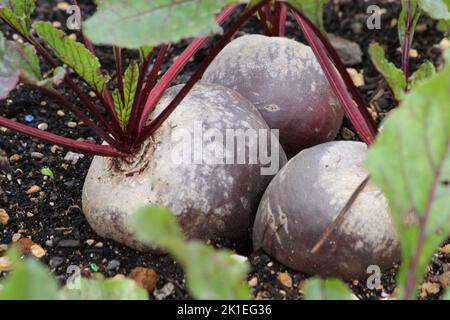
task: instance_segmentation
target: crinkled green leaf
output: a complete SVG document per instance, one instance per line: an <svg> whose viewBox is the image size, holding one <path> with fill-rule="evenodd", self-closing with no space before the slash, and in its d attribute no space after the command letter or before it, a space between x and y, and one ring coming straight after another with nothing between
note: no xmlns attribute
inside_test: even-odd
<svg viewBox="0 0 450 320"><path fill-rule="evenodd" d="M221 32L221 29L215 20L215 15L228 4L242 2L238 0L185 0L181 1L177 0L103 0L99 6L96 14L85 22L83 28L84 32L94 43L99 44L115 45L120 47L137 49L146 46L154 46L164 43L177 42L184 38L208 35Z"/></svg>
<svg viewBox="0 0 450 320"><path fill-rule="evenodd" d="M0 0L0 17L23 34L28 37L31 24L30 16L34 11L36 6L35 4L35 0Z"/></svg>
<svg viewBox="0 0 450 320"><path fill-rule="evenodd" d="M113 92L113 98L116 109L117 115L122 129L126 128L130 119L135 96L138 82L139 78L139 68L138 64L133 60L125 72L123 79L124 97L124 102L118 89Z"/></svg>
<svg viewBox="0 0 450 320"><path fill-rule="evenodd" d="M435 251L450 234L450 67L448 63L443 71L424 81L407 95L399 108L391 114L377 140L368 153L367 165L373 180L385 193L389 201L393 219L401 241L403 260L398 276L399 298L415 298L418 284L424 276L426 267ZM450 50L446 56L450 59Z"/></svg>
<svg viewBox="0 0 450 320"><path fill-rule="evenodd" d="M352 294L348 286L341 281L336 279L327 279L325 280L321 279L315 278L307 281L303 290L305 300L352 300Z"/></svg>
<svg viewBox="0 0 450 320"><path fill-rule="evenodd" d="M236 299L245 300L250 298L250 291L244 280L249 270L248 264L238 261L233 257L231 252L225 250L215 251L212 247L196 242L189 242L186 246L183 252L185 258L181 261L185 267L187 282L187 286L192 295L198 299L215 300L227 299L225 300Z"/></svg>
<svg viewBox="0 0 450 320"><path fill-rule="evenodd" d="M404 93L404 88L406 88L406 79L402 71L393 64L388 61L385 57L385 53L383 48L377 43L372 43L369 48L369 53L372 61L376 68L383 76L386 80L389 86L392 90L397 100L402 100Z"/></svg>
<svg viewBox="0 0 450 320"><path fill-rule="evenodd" d="M12 263L14 267L13 271L2 281L2 285L3 289L0 290L0 300L54 300L58 299L58 284L48 271L47 268L38 261L32 258L26 258L25 260L21 260L18 253L15 249L7 254L8 258Z"/></svg>
<svg viewBox="0 0 450 320"><path fill-rule="evenodd" d="M183 236L175 218L167 208L161 207L152 207L150 208L140 208L130 219L130 224L137 238L146 243L155 244L165 248L176 248L182 245L183 240Z"/></svg>
<svg viewBox="0 0 450 320"><path fill-rule="evenodd" d="M37 82L42 80L42 77L39 65L39 59L34 48L30 45L12 41L6 40L0 31L0 99L5 99L18 83L20 81L27 83Z"/></svg>
<svg viewBox="0 0 450 320"><path fill-rule="evenodd" d="M305 15L317 26L324 32L325 31L323 18L325 5L330 1L328 0L288 0L286 1L298 9L302 10Z"/></svg>
<svg viewBox="0 0 450 320"><path fill-rule="evenodd" d="M411 77L410 82L410 89L412 89L425 80L432 76L436 73L436 70L434 66L430 61L425 61L419 68Z"/></svg>
<svg viewBox="0 0 450 320"><path fill-rule="evenodd" d="M146 290L140 287L132 280L125 278L114 278L106 279L98 273L96 279L90 279L80 278L80 288L69 289L68 287L63 288L60 292L61 299L66 300L148 300L148 294Z"/></svg>
<svg viewBox="0 0 450 320"><path fill-rule="evenodd" d="M250 299L250 292L245 280L248 269L248 263L238 261L232 257L231 253L225 250L215 250L203 244L196 242L185 242L175 217L168 209L156 207L157 208L143 208L137 211L130 219L130 225L137 238L143 242L161 247L166 250L180 262L186 272L188 287L192 295L198 299Z"/></svg>
<svg viewBox="0 0 450 320"><path fill-rule="evenodd" d="M100 93L104 91L106 83L109 81L109 77L101 74L101 66L99 60L82 44L70 38L62 31L57 29L47 22L38 22L33 25L38 34L55 53L59 59L69 66L93 88Z"/></svg>
<svg viewBox="0 0 450 320"><path fill-rule="evenodd" d="M35 1L36 0L0 0L0 7L5 7L10 9L19 17L25 17L30 18L31 15L34 11L36 6Z"/></svg>
<svg viewBox="0 0 450 320"><path fill-rule="evenodd" d="M433 18L439 20L439 19L450 20L450 13L449 9L448 2L446 4L446 0L418 0L418 2L421 8L426 12Z"/></svg>

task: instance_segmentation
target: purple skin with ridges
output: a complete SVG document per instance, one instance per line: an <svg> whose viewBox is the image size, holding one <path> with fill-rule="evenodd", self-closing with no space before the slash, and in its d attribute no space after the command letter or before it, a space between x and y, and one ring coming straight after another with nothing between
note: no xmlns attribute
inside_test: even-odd
<svg viewBox="0 0 450 320"><path fill-rule="evenodd" d="M236 162L227 164L211 161L214 150L224 144L212 139L204 139L203 148L203 156L198 163L189 152L191 161L181 161L176 158L186 145L197 152L199 146L194 141L195 129L205 136L206 132L225 134L228 129L243 130L251 129L269 131L266 123L254 106L246 99L233 90L217 85L203 85L198 84L194 88L151 138L145 144L142 150L127 162L120 159L95 157L89 170L83 189L83 210L92 228L101 236L118 241L139 250L161 253L158 249L135 240L127 223L128 217L138 208L145 205L167 206L174 213L187 239L213 240L218 238L239 239L246 235L253 222L259 202L266 188L278 169L271 175L261 175L261 167L268 167L260 162L240 164ZM181 85L168 89L150 117L156 117L181 89ZM286 163L286 157L282 148L278 148L276 155L280 161L279 169ZM244 147L249 149L258 146L259 141L247 140Z"/></svg>
<svg viewBox="0 0 450 320"><path fill-rule="evenodd" d="M320 249L313 254L313 249L327 229L361 183L368 175L364 168L364 161L367 148L365 144L358 142L341 141L322 144L305 150L289 161L271 182L260 203L253 230L253 242L255 250L262 249L278 261L291 268L312 275L324 277L336 277L348 280L368 278L372 273L368 273L368 266L378 266L382 271L392 267L400 258L400 248L399 241L390 217L388 203L381 191L369 183L358 196L340 224L336 227Z"/></svg>
<svg viewBox="0 0 450 320"><path fill-rule="evenodd" d="M203 76L202 82L219 84L235 90L248 99L255 105L271 129L280 129L280 143L290 159L303 149L325 142L334 140L341 126L344 113L320 66L311 49L307 46L290 39L257 35L246 35L233 41L226 47L222 51L212 63Z"/></svg>

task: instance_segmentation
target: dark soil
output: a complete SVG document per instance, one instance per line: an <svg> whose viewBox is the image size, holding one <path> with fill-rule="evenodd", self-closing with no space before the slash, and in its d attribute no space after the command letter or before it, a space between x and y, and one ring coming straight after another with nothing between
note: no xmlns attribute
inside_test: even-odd
<svg viewBox="0 0 450 320"><path fill-rule="evenodd" d="M83 182L92 159L88 156L80 159L75 165L63 159L68 151L14 133L3 129L0 133L0 150L10 164L4 162L0 170L0 207L6 210L11 218L6 226L0 225L0 244L11 244L14 233L28 237L48 251L42 260L63 284L69 275L66 271L71 264L83 268L85 276L97 270L108 278L119 274L128 275L133 268L141 266L153 268L158 274L158 289L171 282L176 288L168 298L178 299L189 298L185 285L184 275L176 262L166 256L155 256L135 251L111 241L98 237L88 225L81 210L81 195ZM386 47L388 57L398 65L400 61L399 44L393 20L397 18L400 8L399 1L347 1L341 0L329 5L326 12L326 29L338 35L359 43L364 52L363 63L353 67L358 70L363 70L366 84L359 89L379 122L394 106L391 95L383 80L375 70L366 54L370 41L378 41ZM283 267L261 252L252 253L251 242L247 240L239 244L224 242L217 243L218 248L224 246L234 248L238 254L247 255L252 267L248 278L256 285L252 288L255 298L284 299L301 299L301 284L308 276ZM78 121L66 111L64 115L58 115L60 106L38 92L23 87L13 93L8 100L0 102L0 115L26 124L25 116L32 115L34 119L29 125L36 127L42 123L48 124L49 131L72 138L93 139L90 130L82 125L72 129L67 126L68 121ZM431 59L438 67L441 62L441 50L432 47L444 37L436 30L434 21L424 18L419 22L424 26L423 31L417 33L413 47L419 52L419 57L410 61L415 70L424 59ZM377 299L389 297L395 289L395 268L383 275L382 290L371 291L366 288L365 281L354 281L351 286L356 296L362 299ZM68 17L55 7L58 1L39 1L39 8L35 18L64 22ZM436 276L450 270L450 253L437 253L430 267L427 281L436 282ZM378 4L386 11L382 16L382 29L369 31L364 27L367 19L366 9L369 4ZM206 52L206 47L186 69L182 76L177 79L177 83L184 83ZM113 70L113 58L110 50L100 48L102 64L109 70ZM357 139L350 124L346 120L339 139ZM256 20L251 20L240 33L262 33ZM288 272L292 279L293 287L287 287L280 283L277 276L282 272ZM303 37L291 20L287 28L289 36L302 41ZM171 48L171 58L166 61L163 71L181 51L185 42ZM50 167L56 176L53 181L44 177L39 171L44 167ZM87 15L93 12L91 1L83 1L82 12ZM40 186L41 192L27 196L27 190L33 186ZM32 152L40 152L44 157L39 160L32 158ZM5 26L1 25L0 30L10 36ZM75 99L68 91L67 96L76 103ZM113 260L116 268L107 268ZM423 297L437 298L436 294ZM128 59L134 55L128 52Z"/></svg>

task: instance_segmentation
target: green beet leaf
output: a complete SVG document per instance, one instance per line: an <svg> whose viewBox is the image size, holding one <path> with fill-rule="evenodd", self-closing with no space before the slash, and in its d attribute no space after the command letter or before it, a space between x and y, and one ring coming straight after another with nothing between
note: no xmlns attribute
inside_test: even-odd
<svg viewBox="0 0 450 320"><path fill-rule="evenodd" d="M113 99L115 106L118 118L122 129L126 129L130 119L133 105L135 97L137 86L139 78L139 68L138 64L133 60L130 65L125 72L123 79L124 98L123 101L119 90L115 90L113 93Z"/></svg>
<svg viewBox="0 0 450 320"><path fill-rule="evenodd" d="M41 81L42 77L39 65L39 59L32 45L6 40L0 31L0 99L5 99L18 83L20 81L27 83L32 83Z"/></svg>
<svg viewBox="0 0 450 320"><path fill-rule="evenodd" d="M221 32L221 29L215 20L215 14L227 5L242 2L238 0L192 0L186 1L164 0L135 0L131 1L125 0L104 0L99 4L98 12L84 23L83 29L85 34L96 44L113 45L125 48L139 49L144 46L154 46L164 43L177 42L184 38L208 35Z"/></svg>
<svg viewBox="0 0 450 320"><path fill-rule="evenodd" d="M136 236L139 240L149 244L158 246L169 252L183 267L187 276L187 285L190 292L196 299L250 299L250 293L249 289L245 282L246 275L249 267L247 263L239 261L233 257L229 251L225 250L215 250L208 246L194 241L186 242L183 237L174 215L166 208L152 207L139 209L130 219L130 225Z"/></svg>
<svg viewBox="0 0 450 320"><path fill-rule="evenodd" d="M450 234L450 71L448 63L444 70L416 86L405 98L401 105L387 120L380 135L368 154L367 165L373 180L385 193L389 201L393 220L401 241L403 261L398 276L399 299L412 299L416 297L416 290L425 273L426 267L435 251ZM450 59L450 50L446 56Z"/></svg>
<svg viewBox="0 0 450 320"><path fill-rule="evenodd" d="M325 32L323 16L324 16L324 10L325 6L330 0L289 0L285 2L288 2L296 8L302 10L305 15L317 26L319 27L322 32Z"/></svg>
<svg viewBox="0 0 450 320"><path fill-rule="evenodd" d="M352 294L348 286L341 281L336 279L324 279L315 278L310 280L307 280L303 289L304 297L305 300L352 300Z"/></svg>
<svg viewBox="0 0 450 320"><path fill-rule="evenodd" d="M422 11L419 6L417 0L410 0L410 24L411 22L410 29L410 35L409 50L413 42L415 30L418 21L422 14ZM402 10L399 17L398 24L398 33L401 45L403 47L405 40L406 36L407 20L407 4L406 0L402 0Z"/></svg>
<svg viewBox="0 0 450 320"><path fill-rule="evenodd" d="M449 4L448 0L417 0L419 4L419 6L433 18L438 20L441 19L446 20L450 20L450 13L448 4Z"/></svg>
<svg viewBox="0 0 450 320"><path fill-rule="evenodd" d="M23 261L16 250L12 250L7 253L8 260L12 263L14 269L1 284L2 289L0 289L0 300L54 300L58 299L58 286L57 282L40 262L31 258L27 258Z"/></svg>
<svg viewBox="0 0 450 320"><path fill-rule="evenodd" d="M57 29L47 22L38 22L33 25L38 34L55 53L61 61L62 61L70 67L94 89L99 93L103 92L106 84L109 80L109 76L102 75L100 62L84 45L70 38L62 31Z"/></svg>
<svg viewBox="0 0 450 320"><path fill-rule="evenodd" d="M31 21L30 19L31 15L34 11L36 6L35 4L35 0L0 0L0 18L16 29L20 32L27 38L30 34Z"/></svg>
<svg viewBox="0 0 450 320"><path fill-rule="evenodd" d="M419 84L432 76L436 73L436 70L434 66L430 61L425 61L419 68L411 77L410 80L410 89L413 89Z"/></svg>
<svg viewBox="0 0 450 320"><path fill-rule="evenodd" d="M406 79L402 71L393 64L388 61L385 57L385 53L383 48L377 43L372 43L369 48L369 53L372 61L376 68L383 76L386 80L389 86L392 90L397 100L401 101L404 95L404 90L407 84Z"/></svg>
<svg viewBox="0 0 450 320"><path fill-rule="evenodd" d="M91 279L79 278L79 288L72 288L64 287L59 294L62 300L148 300L148 294L146 290L138 286L133 280L125 278L115 278L105 279L102 275L97 274L95 279Z"/></svg>

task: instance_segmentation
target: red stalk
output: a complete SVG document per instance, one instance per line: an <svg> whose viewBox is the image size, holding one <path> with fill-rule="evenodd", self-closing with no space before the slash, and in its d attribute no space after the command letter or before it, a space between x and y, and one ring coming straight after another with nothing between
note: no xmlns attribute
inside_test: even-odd
<svg viewBox="0 0 450 320"><path fill-rule="evenodd" d="M120 157L125 155L109 145L101 145L80 141L63 137L47 132L1 117L0 118L0 125L13 131L57 145L69 150L86 154L110 157Z"/></svg>
<svg viewBox="0 0 450 320"><path fill-rule="evenodd" d="M69 87L77 96L81 101L88 109L95 118L100 121L103 126L116 138L120 137L120 128L113 117L112 120L113 120L112 124L109 122L107 120L90 100L81 90L76 83L72 80L68 74L64 78L65 82ZM45 49L37 40L32 37L29 39L27 39L36 49L39 54L43 57L52 68L57 68L59 65ZM106 104L105 106L108 112L109 109Z"/></svg>
<svg viewBox="0 0 450 320"><path fill-rule="evenodd" d="M117 128L117 124L114 129L111 125L86 96L82 92L70 77L66 74L64 78L65 83L71 88L82 102L88 109L95 118L100 121L103 126L116 138L118 138L121 132ZM3 19L0 19L5 23L25 40L35 47L40 56L44 58L49 65L53 68L57 68L59 65L40 43L36 40L33 36L27 37L20 31ZM108 105L104 104L107 109Z"/></svg>
<svg viewBox="0 0 450 320"><path fill-rule="evenodd" d="M139 115L142 97L142 93L147 73L154 50L154 48L148 55L148 56L143 58L143 60L140 65L139 70L139 76L137 85L137 89L135 99L133 102L132 113L128 126L127 131L127 136L131 144L132 142L132 138L134 138L133 132L137 132L138 115Z"/></svg>
<svg viewBox="0 0 450 320"><path fill-rule="evenodd" d="M406 19L405 36L405 40L403 44L402 53L402 69L405 76L408 81L409 75L409 51L410 47L411 25L411 5L410 0L406 0ZM407 90L408 84L406 84L406 86L405 90ZM407 80L406 83L408 82Z"/></svg>
<svg viewBox="0 0 450 320"><path fill-rule="evenodd" d="M130 121L130 133L132 137L136 137L139 131L138 120L138 115L142 113L145 103L149 96L151 91L154 86L158 76L161 67L164 61L165 56L170 45L161 45L159 52L154 62L152 70L148 78L142 91L139 92L133 107L134 114L132 119L136 119L136 121Z"/></svg>
<svg viewBox="0 0 450 320"><path fill-rule="evenodd" d="M272 10L270 2L268 3L264 6L263 5L262 9L265 13L265 15L268 21L274 22L273 21L273 17ZM272 26L273 28L273 23Z"/></svg>
<svg viewBox="0 0 450 320"><path fill-rule="evenodd" d="M262 0L262 1L245 12L230 28L222 37L218 43L213 47L207 57L202 62L194 74L170 103L148 126L143 129L142 134L139 138L138 143L141 143L150 137L170 115L198 81L199 81L210 64L220 52L229 42L240 27L264 5L271 0Z"/></svg>
<svg viewBox="0 0 450 320"><path fill-rule="evenodd" d="M362 139L366 144L371 145L374 141L378 130L375 122L366 108L358 92L346 70L331 45L320 32L301 12L294 7L290 6L293 14L318 60L334 91L341 103L347 116L355 127ZM334 64L330 61L330 57L333 60ZM345 84L341 81L344 80Z"/></svg>
<svg viewBox="0 0 450 320"><path fill-rule="evenodd" d="M161 98L165 91L192 57L209 38L210 37L205 37L197 38L189 45L164 75L152 90L146 102L138 122L138 136L140 132L153 109ZM232 14L238 7L237 5L232 5L223 10L217 17L216 20L219 24L223 24L227 18L231 16Z"/></svg>
<svg viewBox="0 0 450 320"><path fill-rule="evenodd" d="M162 65L164 61L165 56L169 47L169 45L162 45L158 54L154 62L152 70L147 80L144 88L143 91L142 98L143 96L143 101L146 101L151 91L154 86L158 76L158 74ZM141 109L145 106L141 103L142 104Z"/></svg>
<svg viewBox="0 0 450 320"><path fill-rule="evenodd" d="M263 29L264 33L268 36L272 35L272 32L269 26L267 18L265 12L261 9L257 11L260 18L260 23Z"/></svg>
<svg viewBox="0 0 450 320"><path fill-rule="evenodd" d="M94 122L86 115L82 112L74 105L69 101L55 91L49 90L44 87L36 86L36 90L37 89L42 92L58 101L61 105L71 112L76 116L82 120L93 132L110 145L119 150L125 150L123 145L115 140L106 132Z"/></svg>
<svg viewBox="0 0 450 320"><path fill-rule="evenodd" d="M112 100L111 95L107 87L106 86L103 93L96 92L96 96L101 102L104 106L112 120L114 124L115 130L117 130L117 134L120 135L122 133L118 124L118 121L117 116L115 112L114 104ZM84 36L84 35L81 28L80 30L83 38L83 41L87 49L94 55L96 55L95 50L95 49L92 43L88 38ZM70 0L70 4L78 6L77 1L78 0Z"/></svg>
<svg viewBox="0 0 450 320"><path fill-rule="evenodd" d="M115 130L117 130L117 135L121 135L121 131L118 122L117 116L115 112L114 104L112 100L111 95L107 87L106 86L103 93L96 92L96 96L101 102L104 106L112 120L114 124ZM80 29L83 39L84 44L89 51L94 55L96 55L95 49L92 43L88 38L83 35L82 29ZM72 5L78 6L77 0L69 0ZM82 23L82 17L80 21Z"/></svg>
<svg viewBox="0 0 450 320"><path fill-rule="evenodd" d="M273 35L278 37L282 37L285 35L285 31L287 15L287 8L285 4L278 1L276 1L275 4L275 12L273 26Z"/></svg>

